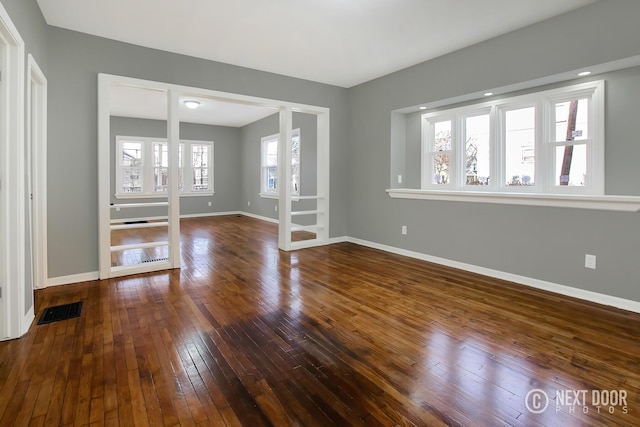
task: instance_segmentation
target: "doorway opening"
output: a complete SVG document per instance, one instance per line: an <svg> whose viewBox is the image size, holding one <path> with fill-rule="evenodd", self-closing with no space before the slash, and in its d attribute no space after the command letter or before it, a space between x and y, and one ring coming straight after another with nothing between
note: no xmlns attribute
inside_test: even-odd
<svg viewBox="0 0 640 427"><path fill-rule="evenodd" d="M216 169L209 169L217 158L216 142L186 136L188 127L232 112L258 115L256 120L275 115L278 125L278 161L280 165L277 178L282 188L274 197L277 201L280 249L288 250L328 244L329 231L329 109L320 107L111 75L100 74L98 119L99 141L99 189L100 279L180 267L180 228L181 204L187 205L190 200L202 200L203 196L209 197L209 207L216 198L216 187L225 186L224 180L214 181ZM292 127L299 116L306 116L307 121L313 121L313 135L307 134L308 140L315 142L306 146L306 160L314 167L309 167L301 186L307 192L294 194L292 184ZM123 130L134 122L148 129L135 135ZM128 113L120 109L122 105L138 105L144 108ZM122 96L129 101L122 104Z"/></svg>

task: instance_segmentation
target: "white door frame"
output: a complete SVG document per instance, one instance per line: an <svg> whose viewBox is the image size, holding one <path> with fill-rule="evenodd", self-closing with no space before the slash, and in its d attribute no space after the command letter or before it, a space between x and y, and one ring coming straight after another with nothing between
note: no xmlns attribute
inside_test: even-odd
<svg viewBox="0 0 640 427"><path fill-rule="evenodd" d="M47 234L47 79L31 54L29 54L27 60L27 121L27 150L30 150L31 156L30 162L32 183L31 193L32 197L32 241L34 272L33 276L34 288L46 288L48 277Z"/></svg>
<svg viewBox="0 0 640 427"><path fill-rule="evenodd" d="M292 112L301 112L319 115L318 124L319 130L318 149L323 162L322 168L318 170L318 185L326 199L326 224L323 232L326 237L329 233L328 209L329 189L329 160L328 156L329 138L329 108L212 90L107 74L98 74L99 97L98 105L99 201L99 251L100 255L99 272L101 280L114 276L111 266L110 237L110 174L110 116L109 93L112 85L117 84L168 92L168 132L167 139L170 147L173 139L176 143L175 154L177 158L178 125L179 121L177 116L179 96L209 97L220 101L253 105L273 108L275 113L283 109ZM173 199L170 205L171 211L169 216L170 230L170 240L174 238L179 240L179 195L176 190L172 196L170 191L169 198ZM180 268L179 243L171 248L170 267L164 268ZM279 196L280 207L290 204L291 196L282 191ZM157 266L141 266L135 271L129 272L128 274L157 270ZM285 127L290 135L291 120L285 122ZM316 243L316 245L329 243L327 238ZM171 181L171 165L178 163L170 161L169 176ZM172 217L176 219L177 224L172 227ZM281 241L279 247L288 250ZM285 226L281 224L281 229Z"/></svg>
<svg viewBox="0 0 640 427"><path fill-rule="evenodd" d="M4 8L0 2L0 43L3 49L2 67L2 91L0 113L0 157L1 161L0 170L1 187L0 196L0 229L1 247L0 254L3 267L1 272L0 283L2 287L2 295L0 311L0 339L17 338L27 331L33 319L33 306L29 311L25 310L25 162L24 116L25 44Z"/></svg>

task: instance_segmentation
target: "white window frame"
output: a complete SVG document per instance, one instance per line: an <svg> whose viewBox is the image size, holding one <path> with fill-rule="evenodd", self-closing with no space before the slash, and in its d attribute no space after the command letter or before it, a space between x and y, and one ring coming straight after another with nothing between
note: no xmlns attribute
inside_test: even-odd
<svg viewBox="0 0 640 427"><path fill-rule="evenodd" d="M604 81L600 80L493 101L483 102L456 108L425 113L421 115L422 131L422 168L421 172L422 190L445 191L450 192L542 194L573 195L604 195ZM588 139L576 141L574 145L587 145L587 179L584 186L563 186L555 184L556 160L556 146L571 145L566 142L555 141L555 103L573 99L589 98ZM535 106L535 184L530 186L506 186L505 157L506 150L505 121L506 111ZM489 185L466 185L466 143L464 119L485 113L490 115L490 144L491 160ZM450 155L450 175L448 184L434 184L432 174L434 163L434 141L433 127L435 123L451 119L452 123L452 149Z"/></svg>
<svg viewBox="0 0 640 427"><path fill-rule="evenodd" d="M154 144L167 144L167 138L138 137L117 135L115 149L115 197L119 199L167 197L167 191L154 191L153 178L153 148ZM182 155L182 164L179 168L182 173L183 185L180 191L180 196L210 196L214 194L214 170L213 166L214 154L214 141L180 140L179 144ZM122 192L122 162L123 142L141 142L143 147L142 159L143 167L142 191L138 193L128 193ZM192 148L195 144L208 146L208 190L194 190L192 175Z"/></svg>
<svg viewBox="0 0 640 427"><path fill-rule="evenodd" d="M266 166L266 148L268 144L278 140L280 133L277 134L270 135L261 138L261 153L260 176L260 189L259 196L266 198L279 198L279 187L276 182L276 190L274 191L267 190L267 176L266 169L273 166ZM301 141L300 128L292 130L292 139L297 137L299 139L300 161L301 157L302 139ZM293 184L292 187L292 196L300 196L300 183L298 182L297 190ZM301 167L299 163L298 170L298 181L300 181L301 175ZM278 168L279 166L276 160L276 176L278 176ZM292 180L295 178L292 175Z"/></svg>

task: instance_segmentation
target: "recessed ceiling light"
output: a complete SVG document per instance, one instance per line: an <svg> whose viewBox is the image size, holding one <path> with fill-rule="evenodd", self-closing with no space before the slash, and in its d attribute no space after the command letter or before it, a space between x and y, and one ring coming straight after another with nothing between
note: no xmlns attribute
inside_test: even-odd
<svg viewBox="0 0 640 427"><path fill-rule="evenodd" d="M493 92L487 92L482 95L489 97L488 96L494 95L493 94Z"/></svg>
<svg viewBox="0 0 640 427"><path fill-rule="evenodd" d="M184 103L188 109L197 109L200 104L200 102L199 101L191 100L185 100Z"/></svg>
<svg viewBox="0 0 640 427"><path fill-rule="evenodd" d="M585 71L578 73L578 77L579 75L580 77L589 75L592 73L589 71Z"/></svg>

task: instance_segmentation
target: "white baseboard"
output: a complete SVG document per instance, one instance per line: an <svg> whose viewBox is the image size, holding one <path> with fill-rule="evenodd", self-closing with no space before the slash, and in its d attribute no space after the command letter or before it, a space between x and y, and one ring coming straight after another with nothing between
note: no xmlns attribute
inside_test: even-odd
<svg viewBox="0 0 640 427"><path fill-rule="evenodd" d="M84 282L98 280L99 278L99 272L95 271L96 272L90 272L71 275L65 276L61 276L48 279L47 283L47 287L63 285L74 283Z"/></svg>
<svg viewBox="0 0 640 427"><path fill-rule="evenodd" d="M447 259L377 243L351 237L347 237L347 241L356 244L384 251L446 266L516 283L535 288L596 303L602 305L606 305L633 312L640 313L640 302L581 289L505 272Z"/></svg>
<svg viewBox="0 0 640 427"><path fill-rule="evenodd" d="M456 261L373 242L347 236L329 238L328 244L348 242L384 251L446 266L516 283L538 289L617 308L633 312L640 313L640 302L550 282ZM52 278L48 279L47 286L54 286L96 280L100 277L98 271ZM242 215L272 223L278 224L278 220L242 211L207 214L195 214L198 216L180 216L185 218L190 217L196 217L230 215Z"/></svg>
<svg viewBox="0 0 640 427"><path fill-rule="evenodd" d="M242 211L240 211L239 214L249 217L261 220L272 223L277 224L279 223L279 220L255 214Z"/></svg>
<svg viewBox="0 0 640 427"><path fill-rule="evenodd" d="M187 218L192 218L213 217L220 216L237 215L242 213L239 211L228 211L226 212L202 213L200 214L186 214L180 215L180 219Z"/></svg>

